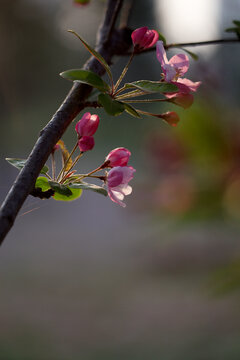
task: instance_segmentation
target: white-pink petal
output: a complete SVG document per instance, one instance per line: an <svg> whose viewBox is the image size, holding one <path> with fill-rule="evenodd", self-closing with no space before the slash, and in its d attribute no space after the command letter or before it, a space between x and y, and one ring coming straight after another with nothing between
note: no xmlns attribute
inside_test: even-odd
<svg viewBox="0 0 240 360"><path fill-rule="evenodd" d="M179 78L176 83L176 84L179 88L181 91L181 85L185 86L188 90L189 91L182 91L185 92L189 92L191 91L196 92L196 91L201 84L201 81L197 82L193 82L190 80L186 78Z"/></svg>
<svg viewBox="0 0 240 360"><path fill-rule="evenodd" d="M188 57L184 54L176 54L178 55L174 55L169 61L169 65L170 64L174 67L178 74L178 76L182 76L183 75L188 71L189 67L189 61Z"/></svg>
<svg viewBox="0 0 240 360"><path fill-rule="evenodd" d="M157 58L161 65L162 66L169 63L168 59L167 58L165 49L162 41L157 41L156 46L156 50Z"/></svg>

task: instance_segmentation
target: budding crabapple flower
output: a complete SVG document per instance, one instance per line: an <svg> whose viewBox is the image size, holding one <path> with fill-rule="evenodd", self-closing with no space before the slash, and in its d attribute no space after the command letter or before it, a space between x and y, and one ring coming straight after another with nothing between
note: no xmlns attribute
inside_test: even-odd
<svg viewBox="0 0 240 360"><path fill-rule="evenodd" d="M81 152L85 152L89 150L92 150L94 146L95 142L94 143L94 138L91 136L82 136L78 141L78 146Z"/></svg>
<svg viewBox="0 0 240 360"><path fill-rule="evenodd" d="M132 187L128 185L128 182L133 178L133 174L136 170L132 167L128 166L117 166L112 168L109 172L107 176L107 182L108 194L110 198L113 202L115 202L121 206L124 207L127 205L121 201L125 198L123 197L132 193Z"/></svg>
<svg viewBox="0 0 240 360"><path fill-rule="evenodd" d="M174 126L176 126L180 120L180 119L177 113L175 112L168 112L158 115L159 118L161 118L166 121L169 125Z"/></svg>
<svg viewBox="0 0 240 360"><path fill-rule="evenodd" d="M106 166L111 167L122 166L127 166L131 152L127 149L123 147L119 147L111 151L107 156L105 162Z"/></svg>
<svg viewBox="0 0 240 360"><path fill-rule="evenodd" d="M152 47L157 41L159 37L157 31L153 30L149 30L148 27L142 27L137 29L132 32L131 36L134 46L135 49L140 50L146 49Z"/></svg>
<svg viewBox="0 0 240 360"><path fill-rule="evenodd" d="M99 123L99 116L95 114L90 114L92 113L86 112L78 122L75 127L75 129L79 137L86 136L92 136L97 130Z"/></svg>
<svg viewBox="0 0 240 360"><path fill-rule="evenodd" d="M184 78L179 78L182 76L188 71L189 65L189 61L188 57L184 54L180 54L174 55L169 61L167 58L163 43L162 41L157 41L156 47L157 51L157 58L161 65L162 70L164 75L164 81L175 84L179 89L181 93L190 93L191 91L195 92L198 88L202 82L192 82L191 80Z"/></svg>

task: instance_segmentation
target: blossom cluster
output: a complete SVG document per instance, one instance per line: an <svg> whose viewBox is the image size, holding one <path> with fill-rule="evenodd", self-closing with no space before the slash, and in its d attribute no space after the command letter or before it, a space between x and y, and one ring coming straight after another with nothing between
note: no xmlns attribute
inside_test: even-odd
<svg viewBox="0 0 240 360"><path fill-rule="evenodd" d="M127 184L133 177L135 171L134 167L128 166L128 163L131 153L129 150L123 147L119 147L111 151L107 156L103 164L99 167L94 172L108 168L112 169L103 177L107 186L108 194L111 200L115 202L124 207L126 206L123 200L125 195L129 195L132 191L132 187ZM80 120L76 123L75 129L78 135L78 146L81 153L83 153L89 150L93 149L95 143L93 136L97 130L99 123L99 115L88 113L84 114Z"/></svg>
<svg viewBox="0 0 240 360"><path fill-rule="evenodd" d="M201 82L194 82L182 76L188 71L189 65L189 60L187 56L183 54L177 54L168 61L163 42L159 40L159 33L155 30L149 30L146 26L133 31L131 35L134 47L133 54L150 48L156 44L156 51L157 59L160 63L162 71L162 77L160 81L173 84L178 88L178 91L164 94L166 101L176 104L184 108L188 108L193 102L193 96L191 93L196 91ZM107 156L103 164L84 177L91 176L97 172L108 168L111 169L102 176L93 175L103 180L107 188L108 195L112 201L124 207L125 205L123 201L125 195L129 195L132 191L132 187L127 183L132 180L135 169L128 165L129 159L131 154L129 150L123 147L119 147L111 151ZM78 140L77 144L81 154L92 149L95 146L94 137L99 125L99 116L87 111L77 123L75 127L78 136ZM156 116L163 119L172 125L176 125L179 120L178 116L175 112L171 111L159 115L153 114Z"/></svg>
<svg viewBox="0 0 240 360"><path fill-rule="evenodd" d="M194 99L191 93L196 91L202 82L192 82L191 80L181 77L189 70L189 58L184 54L179 54L175 55L169 60L168 60L164 46L163 41L159 40L159 36L156 30L150 30L146 27L141 27L132 32L132 39L134 47L134 51L138 52L149 48L156 44L156 53L157 59L160 63L162 71L162 81L176 85L178 89L178 92L166 93L164 94L167 102L171 102L186 109L192 105ZM159 116L172 125L176 125L179 120L178 115L174 112L168 112Z"/></svg>

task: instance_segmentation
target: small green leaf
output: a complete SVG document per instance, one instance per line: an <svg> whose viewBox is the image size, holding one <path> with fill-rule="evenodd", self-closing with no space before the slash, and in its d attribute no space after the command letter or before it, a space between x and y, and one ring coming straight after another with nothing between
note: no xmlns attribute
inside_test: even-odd
<svg viewBox="0 0 240 360"><path fill-rule="evenodd" d="M139 118L141 117L139 113L130 105L126 103L124 103L125 111L131 115L135 117Z"/></svg>
<svg viewBox="0 0 240 360"><path fill-rule="evenodd" d="M178 87L175 85L170 83L157 81L140 80L132 83L129 83L125 84L125 87L128 88L135 88L139 89L148 93L161 92L159 93L176 92L178 91Z"/></svg>
<svg viewBox="0 0 240 360"><path fill-rule="evenodd" d="M158 31L157 31L159 36L159 40L162 40L164 45L166 45L167 44L166 39L162 33Z"/></svg>
<svg viewBox="0 0 240 360"><path fill-rule="evenodd" d="M11 158L6 158L6 159L11 165L15 167L19 170L20 170L24 167L27 160L27 159ZM46 174L48 171L49 170L47 166L45 164L40 172L42 174Z"/></svg>
<svg viewBox="0 0 240 360"><path fill-rule="evenodd" d="M67 30L72 33L76 36L78 37L78 38L90 53L100 62L105 69L110 79L112 84L113 80L111 70L109 66L103 57L88 44L81 36L72 30Z"/></svg>
<svg viewBox="0 0 240 360"><path fill-rule="evenodd" d="M189 53L187 54L195 60L198 60L199 56L198 58L198 55L193 52L188 50L184 48L180 48L183 50L187 53Z"/></svg>
<svg viewBox="0 0 240 360"><path fill-rule="evenodd" d="M51 187L49 183L47 178L43 177L38 177L35 184L35 188L39 188L44 192L50 189L51 189Z"/></svg>
<svg viewBox="0 0 240 360"><path fill-rule="evenodd" d="M103 187L95 185L96 184L91 184L84 182L80 182L82 183L75 183L68 186L72 189L70 190L77 189L88 190L96 192L105 196L109 195L108 194L107 191Z"/></svg>
<svg viewBox="0 0 240 360"><path fill-rule="evenodd" d="M82 190L80 189L70 189L68 186L60 184L56 182L49 181L49 183L51 187L51 189L55 192L53 197L55 201L56 200L67 201L71 201L76 199L81 196L82 192Z"/></svg>
<svg viewBox="0 0 240 360"><path fill-rule="evenodd" d="M49 169L45 164L40 172L40 174L47 174Z"/></svg>
<svg viewBox="0 0 240 360"><path fill-rule="evenodd" d="M106 82L102 80L102 78L96 74L94 72L80 69L71 69L73 70L68 70L61 73L60 74L63 78L74 81L76 81L87 84L93 87L98 89L103 92L107 92L110 91L110 88Z"/></svg>
<svg viewBox="0 0 240 360"><path fill-rule="evenodd" d="M125 107L123 103L115 100L109 95L107 94L100 94L98 97L98 101L104 108L107 114L114 116L120 115L125 109Z"/></svg>
<svg viewBox="0 0 240 360"><path fill-rule="evenodd" d="M72 193L71 190L66 186L53 181L49 181L49 184L52 190L54 190L54 192L59 194L64 195L68 197L73 194Z"/></svg>
<svg viewBox="0 0 240 360"><path fill-rule="evenodd" d="M55 192L54 196L53 197L54 200L61 201L71 201L75 200L81 196L82 194L82 190L80 189L71 189L71 193L73 193L69 196L63 195L59 193Z"/></svg>

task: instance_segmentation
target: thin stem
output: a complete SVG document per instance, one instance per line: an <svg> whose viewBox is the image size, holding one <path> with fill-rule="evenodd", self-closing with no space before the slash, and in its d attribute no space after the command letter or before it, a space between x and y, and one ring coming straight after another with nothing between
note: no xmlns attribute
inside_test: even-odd
<svg viewBox="0 0 240 360"><path fill-rule="evenodd" d="M114 93L118 88L119 86L127 72L130 65L134 57L135 53L134 51L133 51L130 57L128 62L122 72L122 73L119 78L114 87Z"/></svg>
<svg viewBox="0 0 240 360"><path fill-rule="evenodd" d="M52 152L51 155L52 172L52 177L55 182L56 179L56 165L55 161L54 152Z"/></svg>
<svg viewBox="0 0 240 360"><path fill-rule="evenodd" d="M81 180L86 177L91 177L93 176L90 176L98 171L102 170L103 169L102 165L100 166L87 174L83 174L78 180L78 181Z"/></svg>
<svg viewBox="0 0 240 360"><path fill-rule="evenodd" d="M67 171L62 178L60 182L63 183L69 173L76 164L83 154L83 152L79 152L81 153L76 157L71 166Z"/></svg>
<svg viewBox="0 0 240 360"><path fill-rule="evenodd" d="M120 100L128 98L140 96L148 94L144 91L139 90L135 90L130 92L129 92L116 97L116 100Z"/></svg>
<svg viewBox="0 0 240 360"><path fill-rule="evenodd" d="M219 39L204 41L197 42L181 43L177 43L167 44L164 46L166 50L173 48L190 47L201 46L214 45L221 44L240 43L240 39L227 38L225 39ZM138 55L150 52L156 51L156 49L155 47L151 47L153 48L146 49L139 52L136 54ZM123 55L130 55L131 53L129 52L125 54Z"/></svg>
<svg viewBox="0 0 240 360"><path fill-rule="evenodd" d="M44 175L50 180L52 181L53 179L52 180L51 176L48 175L50 174L45 173Z"/></svg>
<svg viewBox="0 0 240 360"><path fill-rule="evenodd" d="M78 145L78 140L77 142L73 148L67 159L64 164L64 165L61 170L57 178L57 180L58 182L60 178L63 173L67 167L68 163L76 149L77 149Z"/></svg>
<svg viewBox="0 0 240 360"><path fill-rule="evenodd" d="M144 115L148 115L155 116L155 114L150 113L139 109L135 109L136 111Z"/></svg>
<svg viewBox="0 0 240 360"><path fill-rule="evenodd" d="M198 42L182 43L176 43L168 44L164 47L167 49L175 47L187 47L200 46L217 44L230 43L240 42L240 39L236 39L228 38L226 39L220 39L205 41Z"/></svg>
<svg viewBox="0 0 240 360"><path fill-rule="evenodd" d="M163 102L168 100L164 99L143 99L141 100L126 100L123 102L130 103L146 103L159 102Z"/></svg>

